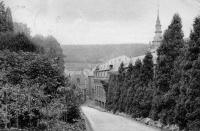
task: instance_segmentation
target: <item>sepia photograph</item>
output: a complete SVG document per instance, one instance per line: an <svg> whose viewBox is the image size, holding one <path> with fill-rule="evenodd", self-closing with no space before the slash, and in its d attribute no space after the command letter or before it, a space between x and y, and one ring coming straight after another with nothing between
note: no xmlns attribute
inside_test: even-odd
<svg viewBox="0 0 200 131"><path fill-rule="evenodd" d="M200 0L0 0L0 131L200 131Z"/></svg>

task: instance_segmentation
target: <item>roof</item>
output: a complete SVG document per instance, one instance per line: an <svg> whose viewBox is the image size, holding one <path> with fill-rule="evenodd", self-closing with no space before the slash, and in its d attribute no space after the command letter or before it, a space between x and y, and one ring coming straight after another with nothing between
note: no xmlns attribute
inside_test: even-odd
<svg viewBox="0 0 200 131"><path fill-rule="evenodd" d="M98 68L100 70L110 70L110 65L113 65L113 69L118 70L118 68L122 62L125 64L130 62L130 58L124 55L118 57L116 57L109 60L97 66L96 69Z"/></svg>
<svg viewBox="0 0 200 131"><path fill-rule="evenodd" d="M145 55L141 55L141 56L131 58L131 62L134 66L135 63L138 59L142 61L144 59ZM153 63L156 64L157 56L157 55L156 51L152 52L151 53L153 57Z"/></svg>
<svg viewBox="0 0 200 131"><path fill-rule="evenodd" d="M128 67L129 63L133 63L131 64L135 65L135 63L138 59L142 61L143 61L143 60L145 56L146 55L143 55L139 56L130 58L126 56L122 56L114 58L106 62L101 64L102 65L97 66L96 69L98 68L100 72L102 69L102 71L105 70L109 70L109 66L112 65L113 65L113 68L109 71L113 72L117 72L119 67L122 62L124 63L124 67ZM151 52L151 53L153 57L153 63L156 64L157 55L156 51L155 51Z"/></svg>

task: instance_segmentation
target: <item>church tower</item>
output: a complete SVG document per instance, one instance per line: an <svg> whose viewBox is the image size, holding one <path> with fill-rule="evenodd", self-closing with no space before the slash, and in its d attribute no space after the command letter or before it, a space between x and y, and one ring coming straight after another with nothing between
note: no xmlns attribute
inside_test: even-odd
<svg viewBox="0 0 200 131"><path fill-rule="evenodd" d="M162 33L161 24L159 16L159 8L158 6L157 18L155 28L155 35L151 44L151 48L150 46L151 50L155 50L160 46L162 39Z"/></svg>

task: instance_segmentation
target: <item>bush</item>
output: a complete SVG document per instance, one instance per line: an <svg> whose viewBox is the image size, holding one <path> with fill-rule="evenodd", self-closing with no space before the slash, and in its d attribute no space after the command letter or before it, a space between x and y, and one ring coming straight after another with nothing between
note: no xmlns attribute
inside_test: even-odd
<svg viewBox="0 0 200 131"><path fill-rule="evenodd" d="M40 122L38 126L38 129L41 131L43 131L47 129L47 123L45 122Z"/></svg>
<svg viewBox="0 0 200 131"><path fill-rule="evenodd" d="M60 113L59 120L66 122L67 122L67 111L63 111Z"/></svg>
<svg viewBox="0 0 200 131"><path fill-rule="evenodd" d="M76 119L79 119L80 117L80 112L78 107L77 106L73 106L69 108L67 112L67 122L72 123L74 123Z"/></svg>

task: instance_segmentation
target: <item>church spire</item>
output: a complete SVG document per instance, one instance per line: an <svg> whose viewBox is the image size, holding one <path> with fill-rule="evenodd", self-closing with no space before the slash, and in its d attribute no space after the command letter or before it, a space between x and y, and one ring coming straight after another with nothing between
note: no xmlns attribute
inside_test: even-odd
<svg viewBox="0 0 200 131"><path fill-rule="evenodd" d="M159 1L157 1L157 16L155 28L155 34L154 38L152 42L152 46L155 50L156 47L157 49L160 44L162 40L162 33L161 24L159 16L160 15L159 12Z"/></svg>
<svg viewBox="0 0 200 131"><path fill-rule="evenodd" d="M156 29L155 33L162 33L161 29L161 25L159 15L159 1L157 1L157 16L156 25Z"/></svg>
<svg viewBox="0 0 200 131"><path fill-rule="evenodd" d="M159 25L160 25L159 12L159 7L158 5L157 14L157 19L156 24Z"/></svg>

